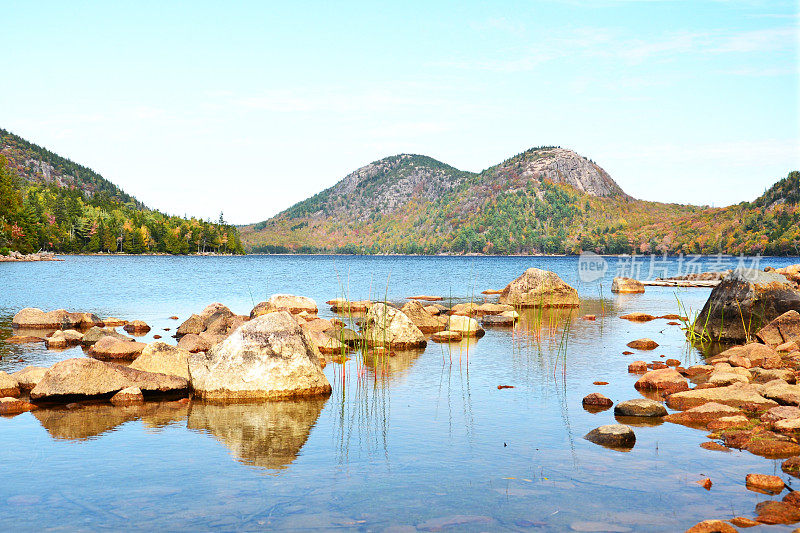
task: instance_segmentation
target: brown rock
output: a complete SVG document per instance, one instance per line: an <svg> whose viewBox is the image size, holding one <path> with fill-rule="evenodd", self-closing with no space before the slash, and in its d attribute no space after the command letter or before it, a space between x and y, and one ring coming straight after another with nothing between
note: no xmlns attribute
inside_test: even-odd
<svg viewBox="0 0 800 533"><path fill-rule="evenodd" d="M0 371L0 397L13 397L15 398L20 396L20 388L18 382L14 378L4 371Z"/></svg>
<svg viewBox="0 0 800 533"><path fill-rule="evenodd" d="M647 372L647 363L644 361L634 361L628 365L628 372L636 374L643 374Z"/></svg>
<svg viewBox="0 0 800 533"><path fill-rule="evenodd" d="M45 338L27 335L17 336L16 335L5 339L5 342L9 344L23 344L34 343L45 342Z"/></svg>
<svg viewBox="0 0 800 533"><path fill-rule="evenodd" d="M423 334L433 333L444 330L445 326L424 309L423 305L418 300L411 300L404 305L401 310Z"/></svg>
<svg viewBox="0 0 800 533"><path fill-rule="evenodd" d="M655 341L645 338L641 338L627 343L627 346L634 349L643 350L653 350L659 346Z"/></svg>
<svg viewBox="0 0 800 533"><path fill-rule="evenodd" d="M115 327L122 326L126 325L129 321L114 317L110 317L103 320L103 324L98 326L103 328L103 326L112 328Z"/></svg>
<svg viewBox="0 0 800 533"><path fill-rule="evenodd" d="M198 335L205 330L204 319L198 315L193 314L177 328L176 333L177 336L181 337L185 335L192 334Z"/></svg>
<svg viewBox="0 0 800 533"><path fill-rule="evenodd" d="M197 334L190 334L183 335L178 343L177 347L183 350L193 353L203 352L209 350L211 346L208 342Z"/></svg>
<svg viewBox="0 0 800 533"><path fill-rule="evenodd" d="M704 520L686 530L686 533L736 533L737 530L730 524L721 520Z"/></svg>
<svg viewBox="0 0 800 533"><path fill-rule="evenodd" d="M46 342L48 349L60 349L81 344L83 339L83 334L75 330L70 329L68 330L56 330L51 336L46 339Z"/></svg>
<svg viewBox="0 0 800 533"><path fill-rule="evenodd" d="M317 314L318 310L316 302L312 299L307 297L287 294L273 294L267 302L272 309L285 310L293 314L298 314L304 311L313 315Z"/></svg>
<svg viewBox="0 0 800 533"><path fill-rule="evenodd" d="M123 326L124 330L129 333L146 333L151 330L150 326L143 321L139 320L135 320L130 322Z"/></svg>
<svg viewBox="0 0 800 533"><path fill-rule="evenodd" d="M712 431L716 431L734 428L746 427L750 422L746 416L740 415L736 415L732 416L721 417L708 423L707 428Z"/></svg>
<svg viewBox="0 0 800 533"><path fill-rule="evenodd" d="M169 317L170 320L179 320L179 317L174 315Z"/></svg>
<svg viewBox="0 0 800 533"><path fill-rule="evenodd" d="M431 340L442 343L448 343L457 342L461 341L462 337L462 333L446 330L435 333L431 336Z"/></svg>
<svg viewBox="0 0 800 533"><path fill-rule="evenodd" d="M645 293L645 286L637 280L626 277L615 277L612 281L611 293Z"/></svg>
<svg viewBox="0 0 800 533"><path fill-rule="evenodd" d="M664 392L670 394L688 390L688 384L685 378L672 368L666 368L648 372L643 375L634 385L637 390L655 390Z"/></svg>
<svg viewBox="0 0 800 533"><path fill-rule="evenodd" d="M753 527L759 525L757 521L744 517L735 517L730 520L731 524L738 527L745 528Z"/></svg>
<svg viewBox="0 0 800 533"><path fill-rule="evenodd" d="M79 322L75 320L72 315L63 309L47 312L37 308L24 308L15 315L12 320L12 325L18 328L41 329L49 329L72 328L78 326Z"/></svg>
<svg viewBox="0 0 800 533"><path fill-rule="evenodd" d="M111 397L110 402L115 405L130 405L144 402L144 397L142 392L138 387L132 386L123 389Z"/></svg>
<svg viewBox="0 0 800 533"><path fill-rule="evenodd" d="M783 313L775 318L756 333L756 337L765 344L775 346L784 344L796 340L800 339L800 313L793 309Z"/></svg>
<svg viewBox="0 0 800 533"><path fill-rule="evenodd" d="M131 386L138 386L142 391L157 392L180 392L188 390L188 380L174 376L140 371L116 364L89 358L75 358L59 362L52 366L31 392L31 399L52 401L79 396L101 396L110 395Z"/></svg>
<svg viewBox="0 0 800 533"><path fill-rule="evenodd" d="M0 416L10 416L19 414L25 412L31 411L37 408L36 406L26 401L13 397L0 397Z"/></svg>
<svg viewBox="0 0 800 533"><path fill-rule="evenodd" d="M715 402L735 407L740 407L746 405L753 405L765 409L779 405L775 401L767 399L760 395L753 385L740 383L736 383L725 387L718 387L706 389L697 389L674 393L667 398L667 406L673 409L686 410L710 402Z"/></svg>
<svg viewBox="0 0 800 533"><path fill-rule="evenodd" d="M635 352L628 351L624 351L623 350L622 355L631 355Z"/></svg>
<svg viewBox="0 0 800 533"><path fill-rule="evenodd" d="M567 284L555 273L535 268L529 268L521 275L505 287L499 298L499 303L512 305L518 307L579 307L579 300L577 290Z"/></svg>
<svg viewBox="0 0 800 533"><path fill-rule="evenodd" d="M702 405L680 412L667 415L664 419L670 422L684 425L695 426L705 426L710 422L719 418L739 415L742 411L738 408L714 402L709 402Z"/></svg>
<svg viewBox="0 0 800 533"><path fill-rule="evenodd" d="M18 371L11 374L11 377L16 380L21 391L27 392L34 388L48 370L46 367L28 366Z"/></svg>
<svg viewBox="0 0 800 533"><path fill-rule="evenodd" d="M730 449L716 442L711 441L707 441L700 444L700 447L711 451L715 451L730 452Z"/></svg>
<svg viewBox="0 0 800 533"><path fill-rule="evenodd" d="M800 457L795 456L787 459L782 463L781 467L782 471L795 477L800 477Z"/></svg>
<svg viewBox="0 0 800 533"><path fill-rule="evenodd" d="M795 507L800 507L800 491L792 490L783 497L782 501Z"/></svg>
<svg viewBox="0 0 800 533"><path fill-rule="evenodd" d="M785 352L790 353L796 351L800 349L800 345L798 345L798 340L794 340L787 342L777 346L775 351L781 352Z"/></svg>
<svg viewBox="0 0 800 533"><path fill-rule="evenodd" d="M582 317L583 320L591 321L595 321L596 319L596 315L592 314L587 314Z"/></svg>
<svg viewBox="0 0 800 533"><path fill-rule="evenodd" d="M773 423L780 420L797 418L800 417L800 408L793 406L777 406L769 409L760 416L760 421L767 423Z"/></svg>
<svg viewBox="0 0 800 533"><path fill-rule="evenodd" d="M667 366L676 367L680 366L681 362L682 361L672 358L668 358L670 359L666 359L665 363Z"/></svg>
<svg viewBox="0 0 800 533"><path fill-rule="evenodd" d="M174 347L162 342L157 342L149 344L143 349L142 354L131 363L130 368L147 372L178 376L187 380L189 379L188 365L188 360L190 356L189 352L178 347Z"/></svg>
<svg viewBox="0 0 800 533"><path fill-rule="evenodd" d="M620 318L623 319L636 322L646 322L654 320L656 317L652 315L638 312L633 312L635 313L630 313L625 315L621 315Z"/></svg>
<svg viewBox="0 0 800 533"><path fill-rule="evenodd" d="M137 358L141 354L143 349L147 346L146 344L132 341L120 340L113 337L105 337L96 342L89 351L89 355L97 359L106 360L126 360L131 361Z"/></svg>
<svg viewBox="0 0 800 533"><path fill-rule="evenodd" d="M611 407L613 404L612 400L599 393L591 393L583 398L582 405L586 406L601 407Z"/></svg>
<svg viewBox="0 0 800 533"><path fill-rule="evenodd" d="M704 488L707 490L710 490L713 484L710 478L705 478L698 481L696 482L699 484Z"/></svg>
<svg viewBox="0 0 800 533"><path fill-rule="evenodd" d="M780 501L767 501L757 504L756 511L758 514L757 521L764 524L791 524L800 520L800 509L790 504Z"/></svg>

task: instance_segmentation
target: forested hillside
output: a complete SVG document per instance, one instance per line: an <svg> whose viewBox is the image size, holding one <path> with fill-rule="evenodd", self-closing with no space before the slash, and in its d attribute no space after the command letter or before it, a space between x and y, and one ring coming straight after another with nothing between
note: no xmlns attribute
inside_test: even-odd
<svg viewBox="0 0 800 533"><path fill-rule="evenodd" d="M43 250L61 253L105 252L186 254L207 252L228 253L244 253L237 229L220 218L217 222L171 216L149 209L99 174L0 129L0 254L12 250L26 253Z"/></svg>
<svg viewBox="0 0 800 533"><path fill-rule="evenodd" d="M757 200L725 208L714 208L637 200L627 195L599 165L571 151L556 147L539 147L527 151L480 173L464 172L426 156L402 155L379 160L348 175L336 185L263 222L242 228L243 243L255 253L399 253L574 254L589 250L601 253L693 253L800 254L797 171L792 173Z"/></svg>

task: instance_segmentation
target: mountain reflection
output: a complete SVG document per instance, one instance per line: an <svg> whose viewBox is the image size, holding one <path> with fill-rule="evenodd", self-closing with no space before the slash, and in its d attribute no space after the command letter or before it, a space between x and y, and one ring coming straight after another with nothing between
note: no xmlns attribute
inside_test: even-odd
<svg viewBox="0 0 800 533"><path fill-rule="evenodd" d="M217 404L196 402L190 405L187 424L189 429L202 431L215 437L226 446L237 460L249 465L271 469L283 469L295 460L308 437L311 429L315 424L328 398L316 398L254 403Z"/></svg>

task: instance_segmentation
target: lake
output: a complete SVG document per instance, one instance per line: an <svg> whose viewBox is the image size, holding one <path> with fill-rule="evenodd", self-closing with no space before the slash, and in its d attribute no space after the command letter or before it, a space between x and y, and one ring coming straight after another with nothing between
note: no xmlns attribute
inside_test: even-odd
<svg viewBox="0 0 800 533"><path fill-rule="evenodd" d="M576 257L409 257L299 256L192 257L71 257L62 262L0 263L0 339L12 336L11 319L21 307L58 308L147 321L153 329L140 340L151 343L153 334L165 335L191 314L218 300L242 315L273 293L294 293L316 299L323 317L334 317L324 302L335 297L398 301L415 294L436 294L450 301L483 301L482 290L500 289L530 266L554 271L580 292L582 307L574 313L547 313L541 322L527 312L515 329L488 329L484 338L451 346L432 343L423 351L401 354L377 364L354 355L346 364L331 363L324 369L334 389L330 398L230 405L162 402L126 407L97 404L75 409L43 409L0 420L0 469L7 477L0 486L0 531L189 530L394 531L681 531L706 518L754 517L755 504L770 498L745 489L746 473L780 474L790 486L796 482L780 471L780 463L738 451L727 453L700 448L707 432L667 423L636 423L636 445L629 453L607 449L582 439L591 428L616 422L612 410L593 414L582 409L581 400L589 392L601 392L616 402L640 397L626 366L636 359L678 358L687 366L702 361L701 353L687 345L681 329L662 320L637 324L618 318L627 312L678 313L678 303L698 311L711 289L649 287L644 295L613 295L610 282L621 261L610 257L604 278L587 282ZM0 370L12 372L29 365L49 366L66 358L85 356L80 348L50 352L41 345L0 344ZM627 341L649 336L661 345L656 351L624 355ZM685 273L685 258L661 259L659 275ZM759 267L799 263L799 258L760 258ZM695 258L692 268L713 269L722 258ZM708 492L695 482L708 475L714 483ZM598 315L596 322L578 319L586 313ZM790 526L769 526L769 531L790 531Z"/></svg>

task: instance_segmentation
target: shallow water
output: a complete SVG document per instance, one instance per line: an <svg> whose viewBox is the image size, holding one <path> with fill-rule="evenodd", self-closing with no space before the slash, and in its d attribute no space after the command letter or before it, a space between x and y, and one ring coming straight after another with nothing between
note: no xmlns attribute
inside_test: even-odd
<svg viewBox="0 0 800 533"><path fill-rule="evenodd" d="M609 274L601 283L579 283L577 258L248 256L244 257L70 257L55 263L0 263L0 338L11 336L10 319L21 307L64 308L148 322L153 328L142 340L149 342L155 333L175 342L163 328L177 328L170 315L186 316L217 300L242 314L272 293L287 292L314 297L324 316L331 316L323 302L334 297L400 300L415 293L437 294L454 299L482 299L481 290L501 288L530 266L553 270L579 290L583 306L567 320L564 312L539 320L529 312L514 330L490 329L483 339L451 347L430 343L426 350L374 362L354 357L344 365L330 363L325 370L334 388L331 398L288 402L224 405L151 402L139 407L87 406L78 410L44 409L0 421L0 469L7 477L0 487L0 530L337 530L381 531L396 525L422 530L595 531L680 531L705 518L753 517L756 503L770 498L744 489L745 474L754 472L782 475L791 487L793 479L780 472L780 463L742 452L720 453L699 448L707 432L670 424L635 426L637 445L629 452L608 450L581 438L598 425L615 423L612 411L591 414L581 409L581 397L596 390L617 401L638 397L626 365L635 359L654 360L663 354L691 364L702 358L686 344L681 330L661 320L640 324L618 319L627 312L677 313L678 301L698 311L710 289L648 288L644 295L612 296ZM48 366L59 360L84 355L79 347L54 353L36 345L0 345L0 370L11 372L31 364ZM628 340L650 336L662 346L653 352L622 356ZM797 258L762 259L761 266L800 263ZM715 484L708 492L694 482L707 475ZM599 316L595 322L576 319L587 312ZM791 530L784 526L770 526L769 531ZM680 265L672 259L671 274Z"/></svg>

